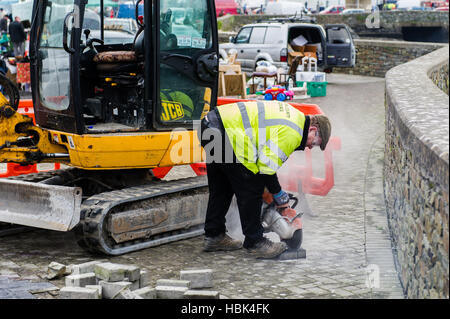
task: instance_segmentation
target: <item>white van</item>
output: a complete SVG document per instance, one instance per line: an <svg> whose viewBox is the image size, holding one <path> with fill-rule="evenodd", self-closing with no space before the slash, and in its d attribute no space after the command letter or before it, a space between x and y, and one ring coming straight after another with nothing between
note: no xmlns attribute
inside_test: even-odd
<svg viewBox="0 0 450 319"><path fill-rule="evenodd" d="M219 44L219 48L224 50L228 55L230 52L237 52L237 60L245 71L253 72L256 66L259 61L267 61L278 67L286 67L288 61L289 45L293 40L300 36L304 37L306 44L316 46L318 59L318 68L325 70L330 70L334 67L354 67L356 60L356 51L352 37L349 29L346 25L340 24L327 25L323 26L312 23L297 23L287 20L279 19L272 22L266 22L246 25L242 27L236 37L230 37L230 43Z"/></svg>
<svg viewBox="0 0 450 319"><path fill-rule="evenodd" d="M410 9L414 7L421 7L421 2L424 0L398 0L396 6L397 4L397 9L401 9L406 10Z"/></svg>

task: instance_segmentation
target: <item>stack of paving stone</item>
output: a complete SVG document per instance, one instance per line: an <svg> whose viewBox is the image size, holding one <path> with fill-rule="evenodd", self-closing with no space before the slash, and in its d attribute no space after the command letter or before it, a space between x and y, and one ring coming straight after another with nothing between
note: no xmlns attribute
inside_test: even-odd
<svg viewBox="0 0 450 319"><path fill-rule="evenodd" d="M126 265L100 261L93 261L68 267L55 263L49 264L49 273L56 277L71 274L65 277L65 287L61 288L59 296L60 299L219 299L219 293L206 288L213 288L212 275L212 269L196 270L184 270L180 271L180 279L175 280L169 279L157 279L155 288L150 286L150 277L148 272L133 265Z"/></svg>

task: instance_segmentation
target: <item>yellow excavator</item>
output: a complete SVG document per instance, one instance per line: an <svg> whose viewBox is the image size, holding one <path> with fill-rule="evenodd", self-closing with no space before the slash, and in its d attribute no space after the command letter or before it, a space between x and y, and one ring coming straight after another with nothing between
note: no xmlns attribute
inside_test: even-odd
<svg viewBox="0 0 450 319"><path fill-rule="evenodd" d="M60 163L65 165L60 169L0 178L0 230L11 225L21 225L60 231L74 230L81 246L90 251L111 255L118 255L202 234L208 196L206 176L162 180L163 173L174 166L198 163L204 158L196 130L200 121L209 110L219 105L234 102L230 99L218 99L218 36L214 0L137 0L134 13L137 31L130 29L126 23L111 28L109 18L111 13L102 0L33 0L29 49L33 118L19 112L19 90L5 77L0 75L0 163L11 165L34 165L40 163ZM332 146L325 151L326 179L312 178L311 160L306 168L298 166L296 172L283 177L290 191L308 190L311 194L325 195L334 184L331 157ZM290 103L307 114L322 113L318 106ZM294 246L299 248L301 237Z"/></svg>
<svg viewBox="0 0 450 319"><path fill-rule="evenodd" d="M135 6L137 33L124 27L106 28L110 12L101 0L91 4L89 0L34 0L29 47L31 82L35 124L31 118L18 112L19 99L17 90L4 76L0 79L0 162L28 165L38 163L65 163L69 168L0 179L0 222L63 231L75 229L81 246L92 251L116 255L202 234L207 200L207 182L204 176L163 182L152 173L152 169L201 162L202 154L194 126L217 103L218 39L214 0L139 0Z"/></svg>

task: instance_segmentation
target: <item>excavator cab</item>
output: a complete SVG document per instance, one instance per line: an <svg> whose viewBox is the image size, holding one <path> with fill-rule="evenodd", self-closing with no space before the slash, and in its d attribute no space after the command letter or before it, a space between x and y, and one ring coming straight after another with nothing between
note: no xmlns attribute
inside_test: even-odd
<svg viewBox="0 0 450 319"><path fill-rule="evenodd" d="M218 49L217 27L213 0L144 0L136 2L136 22L140 29L134 33L120 26L105 24L105 19L111 15L111 11L103 1L81 0L36 0L34 4L30 43L32 90L36 124L43 128L81 135L126 132L168 131L174 128L192 128L193 121L199 120L213 107L217 97L218 60L216 53Z"/></svg>

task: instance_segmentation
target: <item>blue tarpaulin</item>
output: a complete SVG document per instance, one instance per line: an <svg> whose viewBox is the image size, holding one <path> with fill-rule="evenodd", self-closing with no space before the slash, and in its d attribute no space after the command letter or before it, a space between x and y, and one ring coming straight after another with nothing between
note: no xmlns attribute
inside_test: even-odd
<svg viewBox="0 0 450 319"><path fill-rule="evenodd" d="M119 7L117 15L118 18L130 18L135 19L135 5L133 4L128 4L124 3L126 4L120 4ZM138 11L138 15L143 15L144 13L144 8L142 4L140 4L139 7Z"/></svg>

